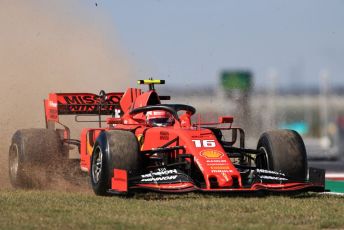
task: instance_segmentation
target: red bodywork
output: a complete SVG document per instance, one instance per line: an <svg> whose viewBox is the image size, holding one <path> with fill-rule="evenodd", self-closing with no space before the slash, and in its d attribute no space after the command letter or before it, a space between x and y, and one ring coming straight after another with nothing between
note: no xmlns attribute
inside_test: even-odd
<svg viewBox="0 0 344 230"><path fill-rule="evenodd" d="M226 192L267 190L272 191L315 190L324 187L320 182L301 182L269 183L258 181L248 185L243 182L241 174L228 155L212 130L207 128L202 128L202 125L212 125L221 124L223 129L235 132L243 132L240 128L231 127L233 117L220 117L218 122L205 124L191 124L191 114L185 111L175 121L173 126L167 127L150 127L146 125L144 113L130 114L132 110L150 105L161 105L161 99L168 99L168 97L159 97L154 89L144 92L140 89L130 88L124 93L93 94L85 93L76 94L72 93L52 93L45 101L45 115L47 128L55 128L55 124L59 123L59 115L113 115L107 118L107 128L86 128L81 132L80 141L80 168L84 171L90 171L90 159L95 141L99 134L103 131L116 129L127 130L134 132L141 146L141 153L148 157L145 153L161 147L171 149L170 154L172 158L182 154L193 155L185 160L192 163L199 173L198 180L204 182L196 184L191 181L183 181L171 183L141 183L129 184L129 176L125 170L114 169L114 176L111 182L113 192L126 192L132 189L147 189L170 192L184 192L197 190L202 191L222 191ZM64 139L69 140L69 129L65 126L64 133Z"/></svg>

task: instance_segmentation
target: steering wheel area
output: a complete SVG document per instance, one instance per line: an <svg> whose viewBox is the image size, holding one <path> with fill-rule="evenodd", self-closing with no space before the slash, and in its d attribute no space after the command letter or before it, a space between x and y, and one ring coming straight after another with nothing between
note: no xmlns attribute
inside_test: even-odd
<svg viewBox="0 0 344 230"><path fill-rule="evenodd" d="M195 108L189 105L179 104L159 104L157 105L150 105L142 107L139 107L134 109L129 112L129 115L133 116L139 113L143 113L149 111L159 110L163 110L168 112L171 113L175 120L179 121L178 111L186 111L190 113L191 115L195 114L196 110Z"/></svg>

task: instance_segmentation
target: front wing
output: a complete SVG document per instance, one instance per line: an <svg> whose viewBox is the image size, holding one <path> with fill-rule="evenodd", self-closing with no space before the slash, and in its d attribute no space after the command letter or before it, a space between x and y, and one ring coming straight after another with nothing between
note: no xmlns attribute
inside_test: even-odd
<svg viewBox="0 0 344 230"><path fill-rule="evenodd" d="M127 171L119 169L114 169L114 176L111 182L111 188L108 192L112 194L125 194L136 190L144 190L169 193L182 193L194 191L207 192L255 192L259 191L282 192L312 191L317 192L323 192L325 188L325 170L313 168L309 168L309 180L305 181L281 180L267 180L262 177L257 176L253 182L248 185L240 187L239 186L226 188L203 188L196 185L191 177L176 169L154 172L128 177Z"/></svg>

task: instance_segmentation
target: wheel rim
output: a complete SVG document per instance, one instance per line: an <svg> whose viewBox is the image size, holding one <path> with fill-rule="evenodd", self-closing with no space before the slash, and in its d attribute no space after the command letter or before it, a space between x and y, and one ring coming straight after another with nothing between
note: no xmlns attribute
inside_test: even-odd
<svg viewBox="0 0 344 230"><path fill-rule="evenodd" d="M259 168L270 170L269 161L269 157L266 149L264 148L266 147L260 147L259 149L261 152L261 154L257 155L256 166Z"/></svg>
<svg viewBox="0 0 344 230"><path fill-rule="evenodd" d="M13 144L10 149L9 158L9 164L10 178L15 181L16 181L17 175L18 175L19 161L19 155L18 146L15 144Z"/></svg>
<svg viewBox="0 0 344 230"><path fill-rule="evenodd" d="M94 154L92 164L92 176L94 184L99 182L102 171L102 162L103 154L101 149L98 145L93 154Z"/></svg>

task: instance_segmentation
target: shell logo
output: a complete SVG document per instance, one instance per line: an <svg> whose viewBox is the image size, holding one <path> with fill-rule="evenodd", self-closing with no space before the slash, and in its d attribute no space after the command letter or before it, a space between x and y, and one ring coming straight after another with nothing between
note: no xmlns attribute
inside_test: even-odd
<svg viewBox="0 0 344 230"><path fill-rule="evenodd" d="M206 158L214 159L215 158L222 158L224 154L222 152L215 150L204 150L199 154L202 156Z"/></svg>
<svg viewBox="0 0 344 230"><path fill-rule="evenodd" d="M230 170L230 167L227 165L218 165L216 166L210 166L211 169L216 170Z"/></svg>

